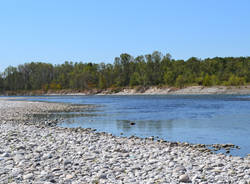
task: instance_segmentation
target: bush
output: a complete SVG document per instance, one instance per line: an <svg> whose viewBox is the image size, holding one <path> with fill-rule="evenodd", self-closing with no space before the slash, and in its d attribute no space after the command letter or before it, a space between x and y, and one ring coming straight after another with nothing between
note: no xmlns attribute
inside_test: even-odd
<svg viewBox="0 0 250 184"><path fill-rule="evenodd" d="M247 82L246 81L244 77L240 77L233 75L232 74L226 84L228 85L235 86L243 85Z"/></svg>

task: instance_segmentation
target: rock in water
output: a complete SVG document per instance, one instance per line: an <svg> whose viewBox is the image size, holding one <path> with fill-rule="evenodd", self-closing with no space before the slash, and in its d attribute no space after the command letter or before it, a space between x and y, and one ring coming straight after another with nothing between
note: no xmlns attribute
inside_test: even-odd
<svg viewBox="0 0 250 184"><path fill-rule="evenodd" d="M135 122L130 122L130 125L135 125Z"/></svg>

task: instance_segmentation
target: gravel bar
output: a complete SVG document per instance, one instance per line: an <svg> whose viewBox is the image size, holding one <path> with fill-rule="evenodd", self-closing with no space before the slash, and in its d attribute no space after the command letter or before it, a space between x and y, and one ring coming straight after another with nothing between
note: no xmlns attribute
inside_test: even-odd
<svg viewBox="0 0 250 184"><path fill-rule="evenodd" d="M178 143L163 141L156 141L149 138L145 139L134 137L127 138L123 137L116 137L107 133L98 133L91 129L75 128L64 128L56 126L57 122L52 122L43 119L34 121L31 115L43 113L81 111L90 107L85 105L79 106L65 104L40 102L14 101L0 98L0 183L33 183L40 184L61 183L70 184L91 183L95 184L104 183L124 184L133 183L144 184L175 183L195 183L199 184L214 183L227 183L250 184L250 155L243 158L220 154L215 154L201 145L193 145L186 143Z"/></svg>

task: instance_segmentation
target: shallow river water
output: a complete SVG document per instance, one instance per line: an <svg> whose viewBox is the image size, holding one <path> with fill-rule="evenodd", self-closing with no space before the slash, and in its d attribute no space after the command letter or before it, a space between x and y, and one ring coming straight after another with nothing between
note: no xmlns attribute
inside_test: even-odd
<svg viewBox="0 0 250 184"><path fill-rule="evenodd" d="M108 96L56 96L28 98L28 100L34 100L54 102L60 102L78 104L91 104L97 106L93 109L82 113L77 112L63 115L67 117L60 126L67 127L76 127L93 128L101 132L108 132L118 136L129 136L133 135L141 137L147 137L154 136L169 141L177 141L193 143L211 144L220 143L218 144L232 143L242 148L231 151L232 155L244 156L250 153L250 96L244 95L155 95L121 96L112 95Z"/></svg>

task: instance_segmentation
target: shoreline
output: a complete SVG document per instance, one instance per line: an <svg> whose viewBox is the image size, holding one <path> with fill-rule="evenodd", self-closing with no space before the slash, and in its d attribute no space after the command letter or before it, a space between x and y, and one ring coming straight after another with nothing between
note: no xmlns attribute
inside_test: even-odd
<svg viewBox="0 0 250 184"><path fill-rule="evenodd" d="M0 165L1 183L13 182L54 183L130 183L178 183L182 182L203 183L216 183L220 182L245 183L250 182L249 172L250 156L244 158L212 153L201 145L199 146L186 143L178 143L163 141L155 141L151 139L146 139L134 137L127 138L123 137L116 137L107 133L99 133L90 129L76 128L65 128L54 126L59 122L50 122L44 119L32 121L32 114L40 113L59 112L67 112L86 109L91 107L85 105L81 106L76 106L67 104L40 102L18 101L9 101L6 99L0 99L0 110L1 120L0 129Z"/></svg>
<svg viewBox="0 0 250 184"><path fill-rule="evenodd" d="M122 90L117 93L113 93L113 95L200 95L219 94L250 94L250 86L243 86L235 87L229 86L231 87L225 86L203 87L204 86L189 86L191 87L180 88L182 89L167 87L161 87L163 88L155 87L150 87L142 90L140 89L134 89L126 88ZM100 94L100 95L104 95L109 93L104 91L105 92L101 93Z"/></svg>
<svg viewBox="0 0 250 184"><path fill-rule="evenodd" d="M166 87L158 87L154 86L148 87L142 87L138 86L133 88L127 87L119 88L115 89L97 90L99 89L81 90L60 90L54 91L56 90L43 91L39 90L31 91L18 91L20 92L12 91L8 91L4 93L2 93L2 95L7 96L26 96L24 95L31 96L40 96L38 95L44 96L67 95L76 95L74 96L81 95L198 95L227 94L229 95L234 94L245 95L250 94L250 85L245 85L247 86L213 86L209 87L199 86L191 86L182 88Z"/></svg>

